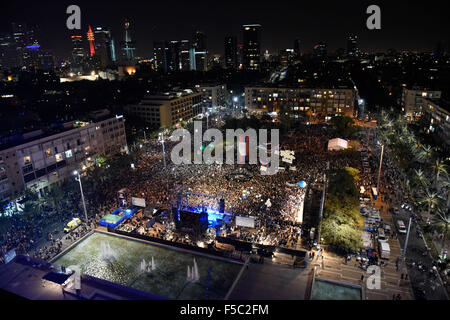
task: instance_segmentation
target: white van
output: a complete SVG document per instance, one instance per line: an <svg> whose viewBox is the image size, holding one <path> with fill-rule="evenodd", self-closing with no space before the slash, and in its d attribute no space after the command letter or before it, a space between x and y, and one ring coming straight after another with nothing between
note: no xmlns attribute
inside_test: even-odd
<svg viewBox="0 0 450 320"><path fill-rule="evenodd" d="M388 243L386 242L380 242L380 257L383 259L389 259L390 255L390 247Z"/></svg>
<svg viewBox="0 0 450 320"><path fill-rule="evenodd" d="M383 229L384 228L378 228L377 232L378 232L377 238L378 236L378 242L382 243L384 242L388 242L388 238L387 238Z"/></svg>
<svg viewBox="0 0 450 320"><path fill-rule="evenodd" d="M406 234L407 232L404 222L402 220L398 220L397 223L397 228L399 233Z"/></svg>

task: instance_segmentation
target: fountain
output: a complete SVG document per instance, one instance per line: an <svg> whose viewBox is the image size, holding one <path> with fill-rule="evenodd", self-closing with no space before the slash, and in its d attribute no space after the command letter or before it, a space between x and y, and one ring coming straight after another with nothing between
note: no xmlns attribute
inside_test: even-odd
<svg viewBox="0 0 450 320"><path fill-rule="evenodd" d="M142 259L140 266L140 271L146 273L150 273L155 270L156 270L156 266L153 255L151 261L152 262L147 263L144 258L143 261Z"/></svg>
<svg viewBox="0 0 450 320"><path fill-rule="evenodd" d="M101 241L100 246L100 258L105 261L109 262L113 262L116 261L117 257L117 255L112 249L109 242L107 242Z"/></svg>
<svg viewBox="0 0 450 320"><path fill-rule="evenodd" d="M194 283L198 282L200 279L200 277L197 263L196 262L195 257L194 259L194 264L191 268L188 264L187 269L187 282L191 282Z"/></svg>

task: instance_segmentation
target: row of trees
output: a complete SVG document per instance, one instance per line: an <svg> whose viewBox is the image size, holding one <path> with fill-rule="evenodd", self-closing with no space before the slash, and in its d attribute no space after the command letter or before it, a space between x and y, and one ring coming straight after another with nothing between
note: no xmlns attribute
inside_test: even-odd
<svg viewBox="0 0 450 320"><path fill-rule="evenodd" d="M379 118L379 139L400 169L403 173L402 189L408 200L415 208L424 214L426 213L427 225L434 224L442 234L442 240L444 246L450 220L449 210L450 204L450 181L448 168L443 155L438 148L423 144L410 128L402 116L397 116L390 112L382 111Z"/></svg>
<svg viewBox="0 0 450 320"><path fill-rule="evenodd" d="M323 237L323 244L327 244L332 246L339 250L346 252L357 251L361 247L362 237L362 231L364 226L364 222L359 210L359 192L355 182L359 180L359 170L349 167L345 168L331 171L329 175L327 198L325 204L323 218L319 226L321 239Z"/></svg>

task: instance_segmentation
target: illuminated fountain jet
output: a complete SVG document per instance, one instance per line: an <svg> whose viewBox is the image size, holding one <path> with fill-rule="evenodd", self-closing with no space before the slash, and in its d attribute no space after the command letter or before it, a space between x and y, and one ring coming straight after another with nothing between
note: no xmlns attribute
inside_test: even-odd
<svg viewBox="0 0 450 320"><path fill-rule="evenodd" d="M107 242L101 241L100 246L100 258L105 261L110 262L115 262L117 258L117 254L112 249L109 242Z"/></svg>
<svg viewBox="0 0 450 320"><path fill-rule="evenodd" d="M194 257L194 264L192 267L188 265L187 268L187 281L190 282L195 283L199 281L200 279L199 273L198 266Z"/></svg>

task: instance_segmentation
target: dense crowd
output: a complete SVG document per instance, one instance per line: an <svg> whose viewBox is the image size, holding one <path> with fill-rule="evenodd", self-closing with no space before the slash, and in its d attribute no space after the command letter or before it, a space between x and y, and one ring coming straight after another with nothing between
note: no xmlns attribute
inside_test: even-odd
<svg viewBox="0 0 450 320"><path fill-rule="evenodd" d="M282 150L294 150L296 158L290 168L280 158L280 166L287 167L274 175L261 175L259 165L173 165L170 159L170 152L176 142L166 141L166 167L163 162L161 143L154 139L146 143L133 170L125 170L115 174L113 182L100 184L97 190L86 190L89 211L97 215L90 218L89 222L63 238L58 240L51 239L35 253L39 257L48 258L58 253L66 246L91 230L101 217L117 208L117 191L125 187L129 196L144 198L148 204L160 207L169 208L177 204L177 193L183 193L183 205L198 209L202 207L217 210L219 199L225 199L225 211L239 216L251 216L256 218L256 230L250 231L244 228L234 228L230 230L231 235L243 240L265 244L295 247L302 232L299 210L306 191L298 186L298 182L302 180L311 185L316 185L323 182L323 174L327 167L331 169L349 166L362 170L361 158L350 154L327 151L327 143L334 135L326 125L300 126L284 138L280 145ZM2 252L15 247L20 252L35 251L34 241L43 235L44 226L55 220L67 223L80 208L78 195L71 194L62 203L62 214L56 215L54 210L42 209L39 214L30 221L24 221L21 216L15 216L9 233L3 234ZM366 181L362 172L362 182L370 185L372 181ZM138 222L136 228L143 227Z"/></svg>

